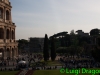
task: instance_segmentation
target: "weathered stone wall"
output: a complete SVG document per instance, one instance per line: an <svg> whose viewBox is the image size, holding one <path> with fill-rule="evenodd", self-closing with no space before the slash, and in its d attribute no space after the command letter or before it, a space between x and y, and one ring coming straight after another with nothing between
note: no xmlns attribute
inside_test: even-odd
<svg viewBox="0 0 100 75"><path fill-rule="evenodd" d="M0 1L0 13L1 11L0 16L0 29L1 27L0 36L1 36L0 41L0 52L2 52L2 56L5 60L6 59L8 58L6 57L15 58L18 56L18 44L15 40L15 30L16 26L15 23L12 22L11 14L11 10L12 6L10 4L9 0L2 0L4 1Z"/></svg>

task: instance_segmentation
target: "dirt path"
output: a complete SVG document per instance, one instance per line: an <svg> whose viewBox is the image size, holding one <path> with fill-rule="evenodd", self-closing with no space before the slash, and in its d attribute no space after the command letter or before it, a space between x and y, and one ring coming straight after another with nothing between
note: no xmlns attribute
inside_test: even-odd
<svg viewBox="0 0 100 75"><path fill-rule="evenodd" d="M32 75L34 70L28 70L28 72L24 75Z"/></svg>
<svg viewBox="0 0 100 75"><path fill-rule="evenodd" d="M15 75L19 75L22 71L21 69L20 71L15 74Z"/></svg>
<svg viewBox="0 0 100 75"><path fill-rule="evenodd" d="M23 70L19 71L16 75L32 75L34 71L35 70Z"/></svg>

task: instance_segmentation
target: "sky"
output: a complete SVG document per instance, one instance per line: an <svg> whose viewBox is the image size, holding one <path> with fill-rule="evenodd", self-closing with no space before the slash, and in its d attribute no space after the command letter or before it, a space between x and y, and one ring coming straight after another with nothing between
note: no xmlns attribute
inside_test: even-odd
<svg viewBox="0 0 100 75"><path fill-rule="evenodd" d="M100 26L100 0L8 0L11 2L12 10L12 20L16 25L16 40L21 39L29 39L31 37L44 37L46 33L48 36L48 37L60 32L67 31L68 33L69 34L71 30L77 31L78 30L82 30L87 33L89 33L91 29L98 28L99 30Z"/></svg>

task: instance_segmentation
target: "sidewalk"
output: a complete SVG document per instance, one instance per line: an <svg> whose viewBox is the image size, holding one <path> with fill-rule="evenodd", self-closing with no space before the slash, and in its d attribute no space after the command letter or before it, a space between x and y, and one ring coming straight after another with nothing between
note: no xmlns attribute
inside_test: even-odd
<svg viewBox="0 0 100 75"><path fill-rule="evenodd" d="M32 75L34 70L22 70L20 71L15 75Z"/></svg>
<svg viewBox="0 0 100 75"><path fill-rule="evenodd" d="M21 70L16 74L14 75L18 75L23 71Z"/></svg>

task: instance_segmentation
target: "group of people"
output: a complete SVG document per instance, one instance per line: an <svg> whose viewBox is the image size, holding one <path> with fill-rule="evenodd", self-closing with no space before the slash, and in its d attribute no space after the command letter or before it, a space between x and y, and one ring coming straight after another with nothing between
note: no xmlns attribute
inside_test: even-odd
<svg viewBox="0 0 100 75"><path fill-rule="evenodd" d="M17 68L0 68L0 71L16 71L20 69Z"/></svg>
<svg viewBox="0 0 100 75"><path fill-rule="evenodd" d="M91 58L87 57L84 58L84 57L79 58L81 59L77 58L72 59L74 58L70 58L70 59L66 57L62 57L61 59L60 57L60 61L64 63L66 68L96 68L100 67L100 63L95 61L91 56Z"/></svg>
<svg viewBox="0 0 100 75"><path fill-rule="evenodd" d="M12 68L7 68L9 69L5 68L1 68L0 70L2 71L3 70L15 70L19 69L18 66L18 62L22 60L25 61L27 60L28 61L28 65L24 64L26 65L20 65L23 66L28 67L26 68L32 67L32 69L39 69L37 70L42 69L42 70L49 69L57 69L57 66L53 67L45 67L45 64L43 63L39 63L39 61L37 62L34 60L36 59L40 60L43 59L43 55L39 54L32 54L28 55L26 57L22 57L17 59L13 62L9 60L4 60L0 61L0 66L6 66L4 67L9 66L9 63L12 62L12 66L16 66ZM64 63L65 66L63 67L68 68L96 68L100 67L100 63L95 61L92 57L86 56L77 56L73 58L73 57L59 56L60 58L57 60L59 61L63 63ZM30 65L33 60L34 64L35 62L37 66L30 66ZM40 65L40 68L37 67Z"/></svg>
<svg viewBox="0 0 100 75"><path fill-rule="evenodd" d="M8 60L0 60L0 66L15 66L16 62Z"/></svg>
<svg viewBox="0 0 100 75"><path fill-rule="evenodd" d="M17 64L17 67L24 67L28 68L29 67L33 67L31 65L33 64L31 63L36 63L37 66L38 64L38 62L43 58L41 54L27 54L29 55L23 54L22 56L24 57L20 57L16 60ZM19 66L18 62L21 61L26 61L27 63L25 65L21 64ZM36 60L37 60L37 61L36 62Z"/></svg>
<svg viewBox="0 0 100 75"><path fill-rule="evenodd" d="M38 68L40 67L32 67L32 70L48 70L57 69L57 66L52 67L50 66L48 67L44 66L42 67Z"/></svg>

